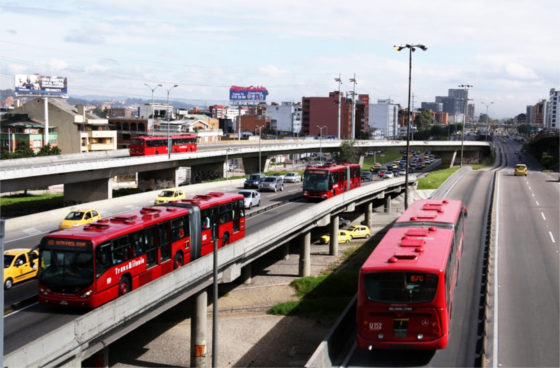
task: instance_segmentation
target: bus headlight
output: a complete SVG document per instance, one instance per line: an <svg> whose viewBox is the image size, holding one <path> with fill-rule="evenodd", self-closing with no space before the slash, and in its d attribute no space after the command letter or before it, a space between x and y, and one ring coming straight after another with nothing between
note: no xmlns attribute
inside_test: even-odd
<svg viewBox="0 0 560 368"><path fill-rule="evenodd" d="M424 339L423 338L423 334L418 334L417 338L420 340Z"/></svg>
<svg viewBox="0 0 560 368"><path fill-rule="evenodd" d="M384 336L381 332L379 335L378 333L378 338L381 339L385 338L384 337Z"/></svg>
<svg viewBox="0 0 560 368"><path fill-rule="evenodd" d="M93 292L93 290L88 290L88 291L81 295L80 298L88 298Z"/></svg>
<svg viewBox="0 0 560 368"><path fill-rule="evenodd" d="M39 290L41 294L46 295L44 296L48 296L50 292L50 290L45 288L40 288Z"/></svg>
<svg viewBox="0 0 560 368"><path fill-rule="evenodd" d="M304 191L303 194L304 196L308 196L309 194L309 192L308 191Z"/></svg>

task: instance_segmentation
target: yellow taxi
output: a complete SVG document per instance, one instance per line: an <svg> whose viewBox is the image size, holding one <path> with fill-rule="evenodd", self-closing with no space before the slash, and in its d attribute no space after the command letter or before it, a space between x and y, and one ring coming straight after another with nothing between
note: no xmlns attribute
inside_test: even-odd
<svg viewBox="0 0 560 368"><path fill-rule="evenodd" d="M99 220L102 218L100 213L94 209L87 209L85 210L78 210L70 212L59 225L59 230L76 227L88 224Z"/></svg>
<svg viewBox="0 0 560 368"><path fill-rule="evenodd" d="M349 236L350 234L351 239L362 238L366 238L367 240L370 236L370 230L367 226L361 225L354 225L348 230Z"/></svg>
<svg viewBox="0 0 560 368"><path fill-rule="evenodd" d="M375 163L374 166L374 170L379 171L381 168L381 164L379 163Z"/></svg>
<svg viewBox="0 0 560 368"><path fill-rule="evenodd" d="M517 164L515 167L515 169L514 176L521 175L527 176L527 166L524 164Z"/></svg>
<svg viewBox="0 0 560 368"><path fill-rule="evenodd" d="M39 256L37 250L25 249L18 248L20 249L13 249L4 251L4 289L9 290L14 284L37 276L38 266L38 260Z"/></svg>
<svg viewBox="0 0 560 368"><path fill-rule="evenodd" d="M186 196L182 189L167 189L163 191L157 196L157 197L154 202L154 204L163 204L172 201L178 201L182 199L186 199Z"/></svg>
<svg viewBox="0 0 560 368"><path fill-rule="evenodd" d="M394 169L398 169L398 164L394 163L390 166Z"/></svg>
<svg viewBox="0 0 560 368"><path fill-rule="evenodd" d="M349 234L349 232L345 230L340 230L338 233L338 243L340 244L349 243L352 238ZM321 237L320 241L324 244L328 244L330 241L330 235L325 235Z"/></svg>

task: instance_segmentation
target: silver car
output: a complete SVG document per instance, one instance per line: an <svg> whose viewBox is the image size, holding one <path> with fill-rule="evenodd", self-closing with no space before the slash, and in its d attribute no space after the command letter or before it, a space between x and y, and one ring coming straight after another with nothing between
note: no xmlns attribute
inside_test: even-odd
<svg viewBox="0 0 560 368"><path fill-rule="evenodd" d="M265 178L263 182L259 185L259 191L275 191L273 192L279 191L277 190L283 191L283 178L280 176L270 176Z"/></svg>
<svg viewBox="0 0 560 368"><path fill-rule="evenodd" d="M244 206L246 209L250 209L254 206L260 206L260 203L261 197L259 192L255 190L242 190L237 193L244 196Z"/></svg>
<svg viewBox="0 0 560 368"><path fill-rule="evenodd" d="M299 183L303 180L302 179L298 172L289 172L284 176L284 180L287 184L288 182L292 183Z"/></svg>

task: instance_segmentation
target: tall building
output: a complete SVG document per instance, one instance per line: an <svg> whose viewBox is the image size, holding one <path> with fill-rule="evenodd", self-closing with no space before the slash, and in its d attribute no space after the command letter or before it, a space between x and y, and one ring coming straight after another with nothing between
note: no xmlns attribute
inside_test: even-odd
<svg viewBox="0 0 560 368"><path fill-rule="evenodd" d="M281 104L273 103L267 107L267 114L270 118L272 126L276 126L277 131L293 134L300 134L302 126L302 107L301 103L283 102Z"/></svg>
<svg viewBox="0 0 560 368"><path fill-rule="evenodd" d="M439 102L422 102L421 104L421 108L425 110L430 110L436 113L444 112L443 111L443 103Z"/></svg>
<svg viewBox="0 0 560 368"><path fill-rule="evenodd" d="M545 115L546 117L546 108L547 102L544 98L536 104L534 109L535 125L542 126L543 126L544 120Z"/></svg>
<svg viewBox="0 0 560 368"><path fill-rule="evenodd" d="M456 99L458 103L457 107L458 111L457 110L452 113L460 112L463 113L465 112L465 103L468 103L468 89L449 89L448 92L448 97Z"/></svg>
<svg viewBox="0 0 560 368"><path fill-rule="evenodd" d="M399 130L398 115L399 105L394 103L394 101L389 99L381 100L379 98L377 104L371 104L369 107L369 125L370 129L377 129L381 131L383 136L387 139L396 139L399 135Z"/></svg>
<svg viewBox="0 0 560 368"><path fill-rule="evenodd" d="M529 124L535 124L533 123L534 117L534 106L532 105L527 105L526 108L526 123Z"/></svg>
<svg viewBox="0 0 560 368"><path fill-rule="evenodd" d="M338 136L338 109L339 91L330 92L328 97L302 97L302 126L301 135L318 136L321 132L320 127L325 127L322 133L326 136ZM340 95L341 105L341 117L340 132L342 140L351 138L351 128L350 124L351 118L351 103L344 96L342 91Z"/></svg>
<svg viewBox="0 0 560 368"><path fill-rule="evenodd" d="M549 99L547 103L546 116L546 120L545 125L547 128L557 130L559 126L558 106L560 105L560 92L552 88L550 90Z"/></svg>
<svg viewBox="0 0 560 368"><path fill-rule="evenodd" d="M453 115L458 112L464 112L459 108L463 106L459 104L461 101L454 97L440 96L436 96L435 101L437 103L441 103L442 105L442 112L445 112L451 115Z"/></svg>
<svg viewBox="0 0 560 368"><path fill-rule="evenodd" d="M362 131L367 133L369 130L369 95L363 94L359 94L356 102L355 109L355 119L354 123L356 136L357 137L359 132Z"/></svg>

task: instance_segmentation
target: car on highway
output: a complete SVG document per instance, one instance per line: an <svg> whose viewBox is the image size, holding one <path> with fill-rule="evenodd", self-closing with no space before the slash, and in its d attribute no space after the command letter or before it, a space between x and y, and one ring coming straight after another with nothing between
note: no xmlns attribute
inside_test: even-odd
<svg viewBox="0 0 560 368"><path fill-rule="evenodd" d="M386 171L384 176L382 177L385 179L390 178L394 178L394 175L392 171Z"/></svg>
<svg viewBox="0 0 560 368"><path fill-rule="evenodd" d="M8 290L12 288L13 284L36 277L38 269L38 260L39 256L37 250L18 248L4 251L4 289Z"/></svg>
<svg viewBox="0 0 560 368"><path fill-rule="evenodd" d="M287 183L299 183L302 181L302 177L296 172L288 172L284 177L284 181Z"/></svg>
<svg viewBox="0 0 560 368"><path fill-rule="evenodd" d="M349 243L352 239L352 238L347 230L339 230L338 233L338 243L340 244ZM320 238L320 242L323 244L328 244L330 241L330 235L325 235Z"/></svg>
<svg viewBox="0 0 560 368"><path fill-rule="evenodd" d="M418 162L415 167L416 170L422 170L423 168L423 167L422 163Z"/></svg>
<svg viewBox="0 0 560 368"><path fill-rule="evenodd" d="M59 230L76 227L88 224L99 220L102 218L100 212L94 209L87 209L83 210L76 210L69 213L63 220L59 225Z"/></svg>
<svg viewBox="0 0 560 368"><path fill-rule="evenodd" d="M260 183L259 187L259 191L271 191L275 192L279 190L279 191L283 191L284 187L283 177L279 176L270 176L265 178L263 182Z"/></svg>
<svg viewBox="0 0 560 368"><path fill-rule="evenodd" d="M373 176L372 172L366 171L362 171L361 176L361 181L373 181Z"/></svg>
<svg viewBox="0 0 560 368"><path fill-rule="evenodd" d="M242 190L237 193L240 194L244 196L244 206L246 209L250 209L254 206L260 206L261 197L260 193L257 190L247 189L246 190Z"/></svg>
<svg viewBox="0 0 560 368"><path fill-rule="evenodd" d="M387 171L388 170L380 170L378 171L378 175L380 178L384 178Z"/></svg>
<svg viewBox="0 0 560 368"><path fill-rule="evenodd" d="M394 171L394 169L398 169L398 164L396 163L394 163L390 165L390 169L391 167Z"/></svg>
<svg viewBox="0 0 560 368"><path fill-rule="evenodd" d="M394 176L395 177L399 177L400 174L399 173L400 169L398 167L397 169L393 169L392 172Z"/></svg>
<svg viewBox="0 0 560 368"><path fill-rule="evenodd" d="M399 175L406 175L407 170L403 167L402 166L399 170Z"/></svg>
<svg viewBox="0 0 560 368"><path fill-rule="evenodd" d="M381 164L379 163L375 163L373 167L373 171L379 171L381 168Z"/></svg>
<svg viewBox="0 0 560 368"><path fill-rule="evenodd" d="M183 199L186 199L186 196L183 190L179 189L166 189L159 193L154 202L155 205L167 203L171 201L179 201Z"/></svg>
<svg viewBox="0 0 560 368"><path fill-rule="evenodd" d="M520 175L521 176L527 176L527 174L528 170L526 165L524 164L517 164L515 167L514 176Z"/></svg>
<svg viewBox="0 0 560 368"><path fill-rule="evenodd" d="M259 186L266 177L264 174L252 174L245 180L244 185L244 189L251 188L259 188Z"/></svg>
<svg viewBox="0 0 560 368"><path fill-rule="evenodd" d="M363 225L354 225L348 229L349 236L353 239L360 238L364 238L368 239L370 236L370 230L367 226Z"/></svg>

